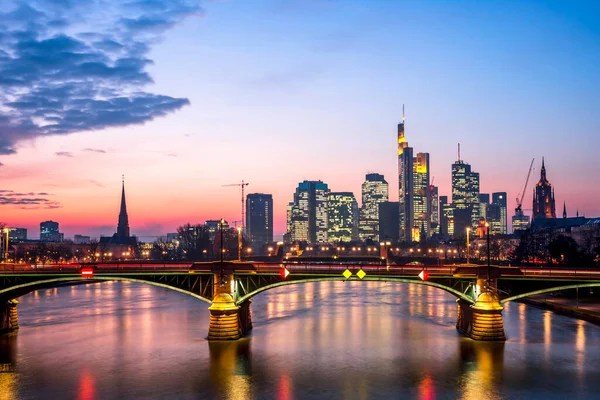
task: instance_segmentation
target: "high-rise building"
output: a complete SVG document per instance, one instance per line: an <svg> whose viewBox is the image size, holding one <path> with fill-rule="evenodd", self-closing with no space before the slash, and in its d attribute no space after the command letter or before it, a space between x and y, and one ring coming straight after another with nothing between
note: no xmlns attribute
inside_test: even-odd
<svg viewBox="0 0 600 400"><path fill-rule="evenodd" d="M271 194L253 193L246 196L246 233L253 246L258 245L262 245L273 242L273 200Z"/></svg>
<svg viewBox="0 0 600 400"><path fill-rule="evenodd" d="M23 242L27 240L27 229L25 228L20 228L12 227L14 228L9 228L9 239L10 243Z"/></svg>
<svg viewBox="0 0 600 400"><path fill-rule="evenodd" d="M398 167L399 189L399 233L400 241L412 242L413 212L414 208L412 195L414 179L413 170L413 149L409 147L405 137L405 125L404 106L403 111L402 122L398 124L397 134L398 146Z"/></svg>
<svg viewBox="0 0 600 400"><path fill-rule="evenodd" d="M479 196L479 207L480 219L486 220L487 222L488 217L487 215L488 207L490 203L490 195L488 194L480 193Z"/></svg>
<svg viewBox="0 0 600 400"><path fill-rule="evenodd" d="M491 233L496 234L507 234L507 196L506 192L497 192L492 194L492 202L491 204L498 208L498 218L492 221L492 228Z"/></svg>
<svg viewBox="0 0 600 400"><path fill-rule="evenodd" d="M60 242L64 240L64 235L59 232L59 223L52 221L45 221L40 224L40 240L46 242Z"/></svg>
<svg viewBox="0 0 600 400"><path fill-rule="evenodd" d="M290 204L288 212L289 219L288 223L289 231L287 237L292 241L306 241L310 243L325 243L328 239L328 221L327 200L329 192L328 185L320 181L304 181L299 184L295 194L293 204Z"/></svg>
<svg viewBox="0 0 600 400"><path fill-rule="evenodd" d="M450 221L452 218L452 232L453 230L453 216L450 204L448 202L448 196L439 196L439 207L440 229L440 234L443 238L447 238L451 236L450 229Z"/></svg>
<svg viewBox="0 0 600 400"><path fill-rule="evenodd" d="M533 208L533 214L532 218L534 222L537 219L552 218L556 218L554 191L550 183L546 177L546 171L544 163L544 158L542 158L541 178L534 189Z"/></svg>
<svg viewBox="0 0 600 400"><path fill-rule="evenodd" d="M328 196L328 238L330 242L349 242L358 238L358 205L354 194L350 192L331 192Z"/></svg>
<svg viewBox="0 0 600 400"><path fill-rule="evenodd" d="M401 241L414 241L421 237L431 236L431 201L429 193L430 179L430 162L428 153L417 153L417 157L413 157L413 149L409 147L405 137L405 118L403 109L402 123L398 124L398 168L399 190L399 236Z"/></svg>
<svg viewBox="0 0 600 400"><path fill-rule="evenodd" d="M459 158L452 166L452 205L454 208L454 238L466 236L466 228L468 227L475 231L479 223L480 216L479 197L479 191L480 187L479 180L479 173L473 172L469 164L460 159L460 150L459 153Z"/></svg>
<svg viewBox="0 0 600 400"><path fill-rule="evenodd" d="M387 201L379 203L379 236L380 240L388 240L394 243L399 242L399 232L398 228L399 224L399 206L398 202L392 202Z"/></svg>
<svg viewBox="0 0 600 400"><path fill-rule="evenodd" d="M383 175L375 173L371 173L366 175L365 181L362 185L362 205L360 210L359 223L359 238L364 241L369 239L379 241L379 203L389 200L389 189L388 184L385 180Z"/></svg>
<svg viewBox="0 0 600 400"><path fill-rule="evenodd" d="M413 207L413 232L419 232L419 237L429 237L431 228L431 213L429 197L430 171L429 164L429 153L418 153L413 162L413 191L412 195ZM414 234L411 241L418 241Z"/></svg>
<svg viewBox="0 0 600 400"><path fill-rule="evenodd" d="M440 234L440 217L439 198L438 187L430 184L429 189L429 198L430 206L429 206L431 218L430 217L431 230L431 234Z"/></svg>

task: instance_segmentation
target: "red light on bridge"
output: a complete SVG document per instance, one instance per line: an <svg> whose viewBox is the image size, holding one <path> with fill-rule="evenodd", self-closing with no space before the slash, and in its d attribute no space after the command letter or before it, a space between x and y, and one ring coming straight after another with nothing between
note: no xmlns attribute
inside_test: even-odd
<svg viewBox="0 0 600 400"><path fill-rule="evenodd" d="M426 281L428 280L429 275L427 271L426 270L422 270L419 274L418 276L421 280Z"/></svg>
<svg viewBox="0 0 600 400"><path fill-rule="evenodd" d="M287 277L290 273L285 267L280 270L280 275L282 279L286 279Z"/></svg>
<svg viewBox="0 0 600 400"><path fill-rule="evenodd" d="M81 275L84 277L92 277L94 273L94 269L92 268L81 268Z"/></svg>

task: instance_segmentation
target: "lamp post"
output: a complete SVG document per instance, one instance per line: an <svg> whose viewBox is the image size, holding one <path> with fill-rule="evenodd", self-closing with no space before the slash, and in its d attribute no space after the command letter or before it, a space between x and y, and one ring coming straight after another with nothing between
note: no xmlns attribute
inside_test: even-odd
<svg viewBox="0 0 600 400"><path fill-rule="evenodd" d="M222 217L219 223L220 231L220 284L221 286L225 285L224 280L223 261L224 245L223 226L224 224L224 220Z"/></svg>
<svg viewBox="0 0 600 400"><path fill-rule="evenodd" d="M5 233L5 251L4 262L7 263L8 263L9 251L9 230L8 228L4 228L3 232Z"/></svg>
<svg viewBox="0 0 600 400"><path fill-rule="evenodd" d="M240 226L241 227L237 227L238 235L238 261L241 261L242 245L242 227Z"/></svg>
<svg viewBox="0 0 600 400"><path fill-rule="evenodd" d="M470 233L471 229L472 228L468 227L466 229L466 236L467 256L467 264L469 264L470 258L470 241L469 243L470 237Z"/></svg>
<svg viewBox="0 0 600 400"><path fill-rule="evenodd" d="M487 237L487 268L488 288L489 288L491 284L491 273L490 252L490 225L487 221L485 224Z"/></svg>

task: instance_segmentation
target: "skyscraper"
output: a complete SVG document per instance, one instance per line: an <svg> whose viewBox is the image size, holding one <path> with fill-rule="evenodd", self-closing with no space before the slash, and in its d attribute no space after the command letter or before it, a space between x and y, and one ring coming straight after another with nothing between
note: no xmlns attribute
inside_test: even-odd
<svg viewBox="0 0 600 400"><path fill-rule="evenodd" d="M349 242L358 238L358 205L354 194L350 192L331 192L328 196L328 238L330 242Z"/></svg>
<svg viewBox="0 0 600 400"><path fill-rule="evenodd" d="M470 227L473 231L477 228L480 217L479 198L479 173L473 172L469 164L460 159L460 146L459 149L459 156L457 161L452 164L452 205L454 208L454 238L466 236L466 228Z"/></svg>
<svg viewBox="0 0 600 400"><path fill-rule="evenodd" d="M492 232L495 234L507 234L507 196L506 192L497 192L492 194L492 204L498 208L498 217L497 221L493 221L492 228Z"/></svg>
<svg viewBox="0 0 600 400"><path fill-rule="evenodd" d="M413 228L419 229L419 237L430 237L431 213L429 197L430 171L429 164L429 153L418 153L413 162L413 191L412 195L413 207ZM412 241L419 241L413 235Z"/></svg>
<svg viewBox="0 0 600 400"><path fill-rule="evenodd" d="M440 221L439 202L439 198L438 187L430 184L429 189L429 197L430 207L429 205L430 212L431 234L440 234Z"/></svg>
<svg viewBox="0 0 600 400"><path fill-rule="evenodd" d="M362 205L360 210L359 225L359 238L364 241L370 239L377 241L379 240L379 203L389 200L389 188L388 184L385 180L383 175L375 173L371 173L366 175L365 181L362 185Z"/></svg>
<svg viewBox="0 0 600 400"><path fill-rule="evenodd" d="M387 201L379 203L379 237L381 241L388 240L394 243L399 241L399 232L398 228L399 224L399 207L398 202L392 202Z"/></svg>
<svg viewBox="0 0 600 400"><path fill-rule="evenodd" d="M61 242L65 236L59 232L59 223L52 221L45 221L40 224L40 240L46 242Z"/></svg>
<svg viewBox="0 0 600 400"><path fill-rule="evenodd" d="M405 137L405 124L404 105L403 108L402 122L398 124L397 134L398 146L398 166L399 188L399 233L400 241L412 241L413 213L414 208L412 196L413 190L413 149L409 147Z"/></svg>
<svg viewBox="0 0 600 400"><path fill-rule="evenodd" d="M262 245L273 242L273 200L271 194L255 193L246 195L246 233L249 240L253 246Z"/></svg>
<svg viewBox="0 0 600 400"><path fill-rule="evenodd" d="M328 241L328 223L327 200L329 192L328 185L320 181L302 181L298 186L294 195L294 200L288 207L288 226L290 230L287 236L291 241L306 241L310 243L323 243Z"/></svg>
<svg viewBox="0 0 600 400"><path fill-rule="evenodd" d="M554 191L550 183L546 177L546 171L544 163L544 158L542 158L541 178L534 189L533 208L533 214L532 218L535 222L536 219L552 218L556 218Z"/></svg>

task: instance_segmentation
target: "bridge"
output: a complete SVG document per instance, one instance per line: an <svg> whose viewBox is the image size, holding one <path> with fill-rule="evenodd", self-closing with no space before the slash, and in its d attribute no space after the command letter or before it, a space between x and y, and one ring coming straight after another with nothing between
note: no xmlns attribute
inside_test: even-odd
<svg viewBox="0 0 600 400"><path fill-rule="evenodd" d="M154 262L85 264L68 264L41 266L17 265L0 267L0 333L18 330L17 298L35 290L59 286L107 281L121 281L138 282L166 288L190 295L209 304L210 318L208 333L208 340L237 340L252 329L251 300L257 294L276 287L307 282L355 280L397 282L434 286L457 297L458 310L456 327L463 334L476 340L505 340L502 316L503 304L531 295L585 287L600 287L600 269L534 268L465 265L435 266L408 265L404 266L371 264L360 261L345 260L341 262L320 263L299 261L284 263L242 262L179 263Z"/></svg>

